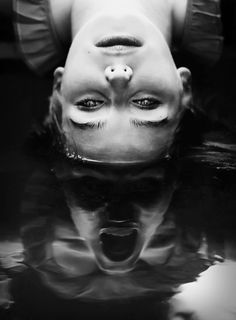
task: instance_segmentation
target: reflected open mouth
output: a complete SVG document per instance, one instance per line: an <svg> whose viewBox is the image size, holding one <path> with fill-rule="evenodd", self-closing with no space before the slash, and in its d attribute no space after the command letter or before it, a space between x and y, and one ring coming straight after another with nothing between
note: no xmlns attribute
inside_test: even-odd
<svg viewBox="0 0 236 320"><path fill-rule="evenodd" d="M96 47L100 47L102 48L116 46L122 46L137 47L141 47L142 45L141 41L134 37L130 36L113 36L109 37L105 37L96 43Z"/></svg>
<svg viewBox="0 0 236 320"><path fill-rule="evenodd" d="M136 245L137 240L138 232L137 228L133 227L111 227L109 228L105 228L100 231L100 240L102 245L102 249L105 256L112 261L116 262L125 260L129 258L134 252Z"/></svg>

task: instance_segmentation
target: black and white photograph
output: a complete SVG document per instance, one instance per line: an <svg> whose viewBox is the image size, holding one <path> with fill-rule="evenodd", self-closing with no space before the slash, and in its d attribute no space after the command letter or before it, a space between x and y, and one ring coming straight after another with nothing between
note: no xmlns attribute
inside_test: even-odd
<svg viewBox="0 0 236 320"><path fill-rule="evenodd" d="M0 0L0 223L0 320L6 320L197 320L236 320L236 0Z"/></svg>

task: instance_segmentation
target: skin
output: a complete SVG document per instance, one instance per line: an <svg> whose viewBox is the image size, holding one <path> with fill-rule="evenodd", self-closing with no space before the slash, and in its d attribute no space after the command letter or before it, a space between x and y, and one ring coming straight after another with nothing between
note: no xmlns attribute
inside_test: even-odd
<svg viewBox="0 0 236 320"><path fill-rule="evenodd" d="M78 19L79 23L72 23L72 31L73 39L64 68L58 68L55 72L54 90L62 106L62 127L67 139L68 145L84 158L101 162L136 162L162 158L168 154L174 139L181 117L191 98L191 91L189 86L190 72L185 68L176 69L169 47L171 23L167 23L165 18L169 13L162 5L163 15L159 13L159 19L155 20L151 10L144 7L142 1L131 1L124 12L113 0L110 5L105 1L99 1L97 6L90 11L90 6L84 8L85 14ZM134 47L115 46L111 48L103 48L96 46L97 42L106 37L122 36L127 35L137 38L142 46ZM77 13L75 6L73 14Z"/></svg>
<svg viewBox="0 0 236 320"><path fill-rule="evenodd" d="M68 44L68 39L73 38L77 32L86 21L100 10L104 11L113 8L116 12L121 10L124 7L127 13L128 6L132 13L137 8L140 10L152 20L155 24L162 20L163 27L161 31L166 32L166 27L165 23L168 21L172 21L171 32L176 41L180 38L183 31L187 4L187 0L149 0L148 3L144 0L131 0L127 1L123 0L119 1L115 0L50 0L51 11L56 30L57 33L63 43ZM3 1L3 7L7 5L11 2L7 0ZM1 7L2 1L0 5Z"/></svg>

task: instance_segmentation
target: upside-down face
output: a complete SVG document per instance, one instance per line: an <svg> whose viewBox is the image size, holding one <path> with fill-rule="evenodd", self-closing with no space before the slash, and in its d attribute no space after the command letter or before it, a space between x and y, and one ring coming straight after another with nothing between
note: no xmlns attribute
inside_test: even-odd
<svg viewBox="0 0 236 320"><path fill-rule="evenodd" d="M116 172L103 172L91 169L87 169L79 171L74 171L69 174L59 174L59 179L62 181L68 205L70 209L72 218L80 237L84 240L90 251L94 256L96 262L100 269L108 273L123 273L132 270L140 257L145 255L149 245L158 232L158 228L162 223L170 203L175 188L173 180L167 178L167 174L165 168L152 169L150 168L139 172L122 174L120 171ZM165 260L167 252L163 254L165 255L160 257L160 261Z"/></svg>
<svg viewBox="0 0 236 320"><path fill-rule="evenodd" d="M188 84L190 73L186 68L176 68L168 45L164 37L158 28L142 15L133 14L121 15L108 13L96 16L81 28L73 40L64 68L58 68L55 72L54 92L62 107L62 121L61 125L69 148L82 157L95 161L116 163L124 162L129 163L157 159L165 156L173 143L177 129L184 111L190 100L191 93Z"/></svg>

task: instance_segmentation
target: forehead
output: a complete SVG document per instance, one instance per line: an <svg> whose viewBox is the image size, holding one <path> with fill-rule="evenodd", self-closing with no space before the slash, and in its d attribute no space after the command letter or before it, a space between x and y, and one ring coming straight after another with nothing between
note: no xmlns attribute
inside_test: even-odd
<svg viewBox="0 0 236 320"><path fill-rule="evenodd" d="M79 155L83 158L93 159L97 162L126 162L149 161L159 158L167 153L174 140L175 132L178 122L175 118L173 122L163 127L146 128L145 127L136 127L127 122L125 126L120 126L119 124L121 120L117 121L117 125L111 124L110 128L105 126L104 128L90 128L80 129L76 126L72 125L69 119L64 119L63 128L66 146L74 153ZM126 122L127 118L122 120Z"/></svg>

